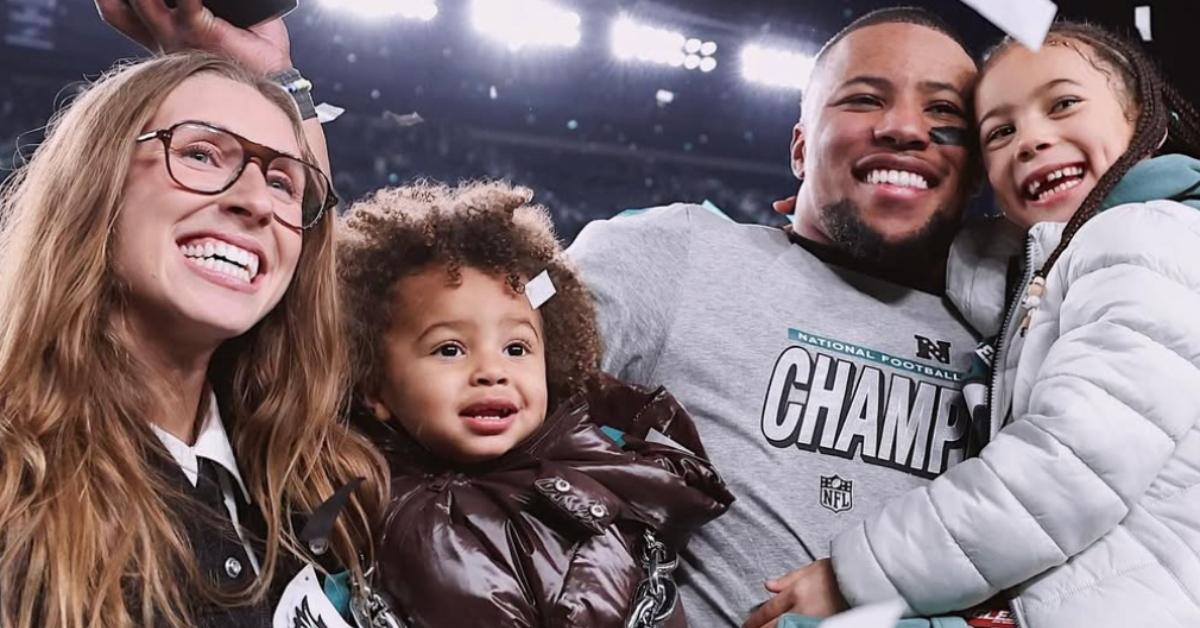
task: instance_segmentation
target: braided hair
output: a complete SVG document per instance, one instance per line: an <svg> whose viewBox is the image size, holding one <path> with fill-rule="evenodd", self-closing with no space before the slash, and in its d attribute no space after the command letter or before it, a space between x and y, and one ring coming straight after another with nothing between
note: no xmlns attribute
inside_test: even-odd
<svg viewBox="0 0 1200 628"><path fill-rule="evenodd" d="M1135 128L1128 148L1102 176L1066 224L1059 244L1035 275L1044 280L1053 265L1065 250L1079 229L1098 212L1103 202L1117 184L1135 164L1146 158L1165 153L1181 153L1200 159L1200 116L1190 102L1165 80L1154 63L1140 45L1132 40L1092 24L1059 20L1052 26L1047 37L1047 45L1063 45L1082 44L1091 50L1076 50L1104 73L1119 79L1120 94L1136 112ZM982 74L986 72L1003 51L1015 44L1012 40L1006 39L986 54Z"/></svg>

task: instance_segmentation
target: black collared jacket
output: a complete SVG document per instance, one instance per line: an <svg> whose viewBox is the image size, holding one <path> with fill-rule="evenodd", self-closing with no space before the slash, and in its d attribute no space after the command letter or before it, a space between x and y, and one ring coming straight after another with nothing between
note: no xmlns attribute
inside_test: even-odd
<svg viewBox="0 0 1200 628"><path fill-rule="evenodd" d="M224 506L215 508L204 492L214 490L220 495L220 487L208 484L212 481L202 476L196 487L191 484L180 467L163 451L161 457L152 453L153 465L176 492L176 496L168 500L181 523L194 552L201 574L223 591L232 592L247 587L257 576ZM302 567L304 563L281 551L270 593L257 604L228 608L205 601L197 594L190 612L199 628L270 628L276 606L285 587ZM260 510L256 505L244 503L239 492L237 498L239 520L260 563L265 554L266 523ZM131 603L131 612L138 608Z"/></svg>

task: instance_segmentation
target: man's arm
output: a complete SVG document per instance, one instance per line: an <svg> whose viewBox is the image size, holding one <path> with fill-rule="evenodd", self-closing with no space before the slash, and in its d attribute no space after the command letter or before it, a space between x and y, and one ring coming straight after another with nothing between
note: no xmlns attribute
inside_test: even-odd
<svg viewBox="0 0 1200 628"><path fill-rule="evenodd" d="M578 268L582 279L594 297L604 349L603 366L605 371L621 380L647 387L654 387L662 383L655 375L658 360L681 302L681 285L688 269L695 207L673 206L649 210L642 214L595 221L586 226L567 252Z"/></svg>
<svg viewBox="0 0 1200 628"><path fill-rule="evenodd" d="M174 9L167 6L163 0L94 0L103 20L135 42L153 52L168 53L185 49L196 49L224 56L234 60L251 70L265 75L291 68L290 41L282 18L273 20L245 29L236 27L215 15L198 0L178 0ZM318 119L305 120L303 127L306 139L320 166L329 175L330 168L325 136Z"/></svg>

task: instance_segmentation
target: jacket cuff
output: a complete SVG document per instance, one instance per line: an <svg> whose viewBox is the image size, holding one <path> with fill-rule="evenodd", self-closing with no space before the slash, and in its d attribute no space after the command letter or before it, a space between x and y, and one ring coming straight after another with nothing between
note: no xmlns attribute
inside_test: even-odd
<svg viewBox="0 0 1200 628"><path fill-rule="evenodd" d="M873 603L900 599L904 604L903 616L917 615L886 574L874 556L869 544L864 523L860 523L835 537L831 546L831 562L841 593L851 607Z"/></svg>

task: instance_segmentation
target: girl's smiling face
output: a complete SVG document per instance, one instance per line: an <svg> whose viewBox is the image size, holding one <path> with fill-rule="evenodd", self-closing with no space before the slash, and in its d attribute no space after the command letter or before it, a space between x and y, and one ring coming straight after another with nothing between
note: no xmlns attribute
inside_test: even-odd
<svg viewBox="0 0 1200 628"><path fill-rule="evenodd" d="M1098 181L1130 145L1136 117L1129 89L1115 69L1109 69L1087 43L1053 36L1038 53L1014 43L986 68L977 88L976 108L978 113L981 151L987 175L1007 218L1024 229L1042 221L1067 222Z"/></svg>

